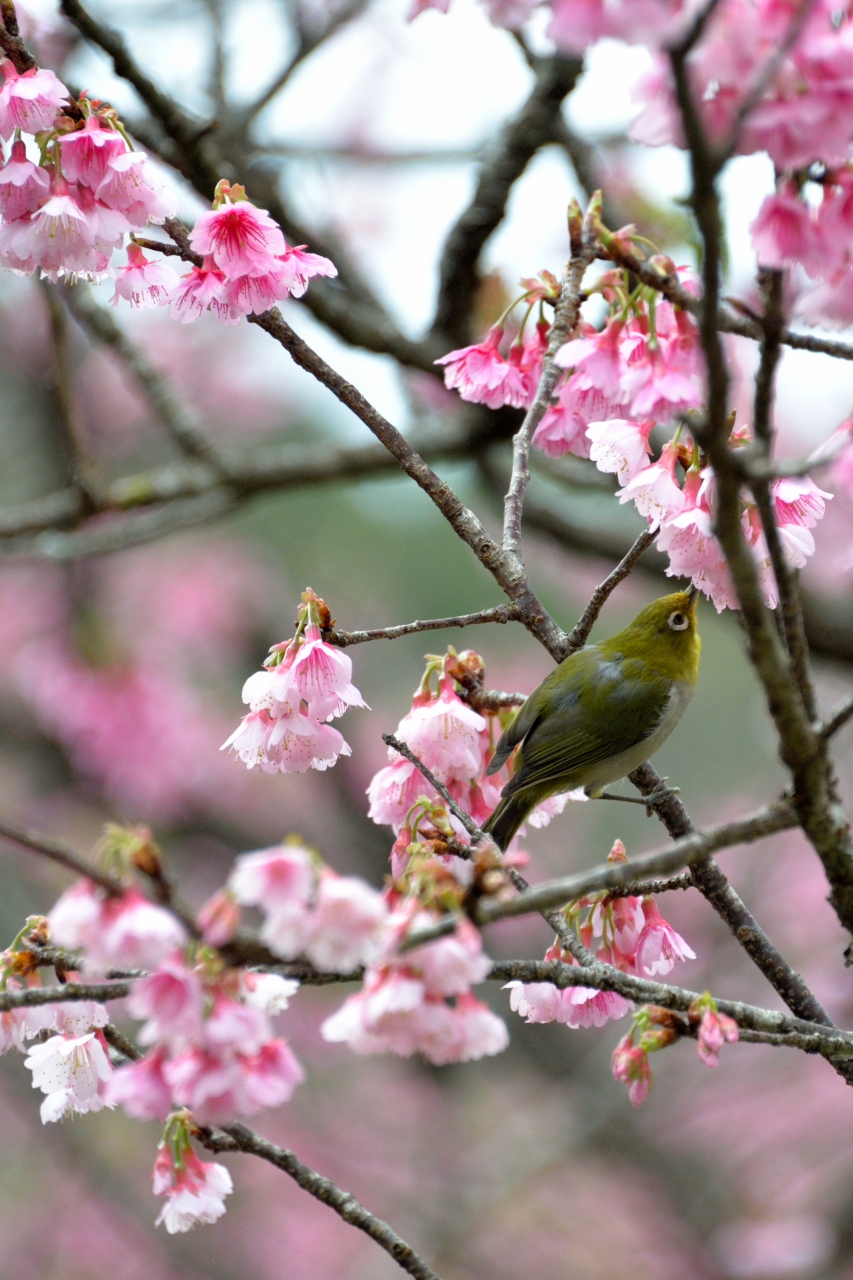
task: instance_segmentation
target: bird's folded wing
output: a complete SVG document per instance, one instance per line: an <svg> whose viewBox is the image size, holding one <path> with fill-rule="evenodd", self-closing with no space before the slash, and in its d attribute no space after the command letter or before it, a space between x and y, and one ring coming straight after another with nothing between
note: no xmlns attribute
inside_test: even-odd
<svg viewBox="0 0 853 1280"><path fill-rule="evenodd" d="M523 744L519 765L504 793L512 794L534 782L538 786L559 782L575 772L625 752L652 734L659 723L669 698L672 683L663 676L650 676L644 664L630 658L618 664L619 672L614 672L615 663L602 664L595 672L590 672L582 688L574 690L553 713L537 722Z"/></svg>

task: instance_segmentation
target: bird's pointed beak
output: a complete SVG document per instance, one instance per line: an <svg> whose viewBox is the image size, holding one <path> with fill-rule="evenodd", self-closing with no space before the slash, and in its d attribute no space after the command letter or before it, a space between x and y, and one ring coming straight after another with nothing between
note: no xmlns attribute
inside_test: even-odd
<svg viewBox="0 0 853 1280"><path fill-rule="evenodd" d="M688 594L688 608L691 612L695 612L700 592L698 588L694 585L692 585Z"/></svg>

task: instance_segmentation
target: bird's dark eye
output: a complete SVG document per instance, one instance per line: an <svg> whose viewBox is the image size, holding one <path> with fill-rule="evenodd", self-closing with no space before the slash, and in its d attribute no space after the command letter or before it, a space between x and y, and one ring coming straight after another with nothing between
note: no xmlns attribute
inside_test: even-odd
<svg viewBox="0 0 853 1280"><path fill-rule="evenodd" d="M689 620L686 615L679 611L675 611L668 617L668 625L671 630L676 631L684 631L688 629L689 624Z"/></svg>

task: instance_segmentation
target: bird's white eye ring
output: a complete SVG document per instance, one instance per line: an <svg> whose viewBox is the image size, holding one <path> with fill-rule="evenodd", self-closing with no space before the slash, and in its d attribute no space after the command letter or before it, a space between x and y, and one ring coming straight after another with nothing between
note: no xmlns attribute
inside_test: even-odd
<svg viewBox="0 0 853 1280"><path fill-rule="evenodd" d="M689 620L687 616L680 611L675 611L668 617L668 625L671 630L680 632L688 629L689 625Z"/></svg>

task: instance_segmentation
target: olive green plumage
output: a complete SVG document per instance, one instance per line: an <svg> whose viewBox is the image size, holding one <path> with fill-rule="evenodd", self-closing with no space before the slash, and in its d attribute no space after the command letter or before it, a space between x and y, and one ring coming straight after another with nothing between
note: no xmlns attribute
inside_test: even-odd
<svg viewBox="0 0 853 1280"><path fill-rule="evenodd" d="M531 810L552 795L582 787L591 795L637 768L661 746L681 718L696 685L701 647L696 618L696 590L671 594L644 608L629 626L611 638L572 653L534 691L502 735L487 772L496 773L518 746L514 771L484 828L504 850Z"/></svg>

